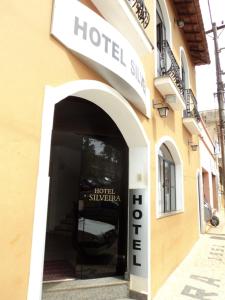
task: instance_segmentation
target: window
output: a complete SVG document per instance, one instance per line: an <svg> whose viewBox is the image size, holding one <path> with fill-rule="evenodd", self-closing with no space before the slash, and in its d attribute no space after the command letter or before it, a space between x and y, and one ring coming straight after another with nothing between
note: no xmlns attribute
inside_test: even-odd
<svg viewBox="0 0 225 300"><path fill-rule="evenodd" d="M183 47L180 47L180 57L181 73L181 77L184 88L184 89L188 89L190 88L189 77L189 69L188 64L187 57L185 53L185 49L184 51Z"/></svg>
<svg viewBox="0 0 225 300"><path fill-rule="evenodd" d="M182 157L178 148L175 141L171 137L167 136L163 136L156 145L156 157L155 155L156 163L157 188L156 203L156 218L166 217L166 216L184 212L184 190L183 186L184 182L183 173L183 162Z"/></svg>
<svg viewBox="0 0 225 300"><path fill-rule="evenodd" d="M162 48L163 40L167 39L166 38L166 32L165 23L163 17L163 15L159 4L157 1L157 26L156 30L157 34L157 48L160 53L162 50Z"/></svg>
<svg viewBox="0 0 225 300"><path fill-rule="evenodd" d="M160 75L161 75L161 57L163 49L163 40L167 39L166 38L166 30L164 21L162 12L159 4L157 0L157 11L156 16L157 20L156 31L157 37L156 35L157 41L157 51L158 55L157 60L157 74Z"/></svg>
<svg viewBox="0 0 225 300"><path fill-rule="evenodd" d="M181 76L182 82L184 89L185 89L187 85L186 82L186 71L184 65L183 60L181 60Z"/></svg>
<svg viewBox="0 0 225 300"><path fill-rule="evenodd" d="M167 213L172 212L177 210L176 199L176 172L175 163L171 154L168 148L165 144L162 144L159 150L158 158L159 162L159 175L160 203L160 213Z"/></svg>
<svg viewBox="0 0 225 300"><path fill-rule="evenodd" d="M157 60L157 76L161 76L166 66L165 67L166 62L162 60L166 60L165 53L165 47L167 44L167 42L169 46L171 43L171 23L169 17L168 10L166 4L164 0L157 0L156 3L156 40L157 46L156 44L157 52L156 50Z"/></svg>
<svg viewBox="0 0 225 300"><path fill-rule="evenodd" d="M186 106L186 110L184 112L184 117L187 117L190 113L190 111L194 109L191 99L189 95L189 73L188 64L185 53L183 48L181 46L180 51L180 57L181 73L181 77L183 89L183 94Z"/></svg>

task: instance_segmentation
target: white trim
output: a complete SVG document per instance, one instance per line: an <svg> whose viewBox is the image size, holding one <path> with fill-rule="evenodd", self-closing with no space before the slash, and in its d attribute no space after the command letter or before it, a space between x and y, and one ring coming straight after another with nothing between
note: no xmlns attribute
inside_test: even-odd
<svg viewBox="0 0 225 300"><path fill-rule="evenodd" d="M187 86L184 88L189 89L190 87L190 75L188 62L186 53L183 47L181 45L180 47L180 76L182 75L181 72L182 72L181 68L182 64L182 59L183 59L185 70L187 73Z"/></svg>
<svg viewBox="0 0 225 300"><path fill-rule="evenodd" d="M196 117L183 117L183 123L187 130L193 135L201 135L201 131L198 125L198 123L195 118Z"/></svg>
<svg viewBox="0 0 225 300"><path fill-rule="evenodd" d="M166 38L170 46L170 47L172 51L172 27L170 19L168 10L167 5L165 0L158 0L159 3L161 8L165 23L166 29L167 27L166 34ZM155 64L155 77L157 77L158 76L157 71L157 62L158 58L157 41L156 25L157 15L157 0L155 0L154 3L153 7L154 9L154 17L155 19L153 23L154 25L154 30L155 34L154 39L155 59L154 58Z"/></svg>
<svg viewBox="0 0 225 300"><path fill-rule="evenodd" d="M184 213L184 211L182 210L177 210L179 211L174 211L166 213L160 213L158 217L156 218L160 219L175 215Z"/></svg>
<svg viewBox="0 0 225 300"><path fill-rule="evenodd" d="M205 232L205 228L204 213L203 193L202 175L202 171L199 169L197 169L196 174L196 187L197 193L198 211L198 217L199 223L198 221L199 227L199 234Z"/></svg>
<svg viewBox="0 0 225 300"><path fill-rule="evenodd" d="M170 19L170 15L168 10L167 5L165 0L158 0L159 3L162 11L165 23L165 27L167 28L166 34L166 38L171 48L172 44L172 27Z"/></svg>
<svg viewBox="0 0 225 300"><path fill-rule="evenodd" d="M156 25L157 21L157 7L156 2L158 0L153 1L153 9L152 18L154 18L153 21L153 23L154 39L153 43L154 47L154 77L157 77L158 73L157 75L157 60L158 56L157 39Z"/></svg>
<svg viewBox="0 0 225 300"><path fill-rule="evenodd" d="M140 22L131 7L127 0L117 0L109 1L95 0L91 0L92 2L97 8L103 17L119 31L123 34L132 45L139 55L139 57L152 52L153 46L149 38Z"/></svg>
<svg viewBox="0 0 225 300"><path fill-rule="evenodd" d="M206 228L207 222L205 221L204 214L204 193L203 178L202 174L207 170L203 169L205 168L201 166L200 173L200 186L201 200L200 205L201 203L201 214L202 212L201 221L202 226L201 231L201 233L205 233L206 232Z"/></svg>
<svg viewBox="0 0 225 300"><path fill-rule="evenodd" d="M184 101L178 91L178 90L169 76L161 76L154 79L154 83L156 87L165 100L170 106L174 111L179 111L183 113L183 111L186 107Z"/></svg>
<svg viewBox="0 0 225 300"><path fill-rule="evenodd" d="M129 166L129 188L144 188L146 191L146 196L148 216L148 221L150 218L150 143L140 121L135 112L128 102L115 90L109 86L100 82L92 80L80 80L67 83L57 87L46 86L45 90L41 136L39 168L37 182L37 187L35 207L31 254L30 273L27 300L40 300L42 296L42 280L44 257L45 241L47 214L47 205L49 182L48 173L50 154L52 128L55 104L69 96L75 96L87 99L102 108L113 120L119 128L127 143L129 149L135 149L135 160L139 159L139 164L133 163L134 157L130 157ZM150 294L150 261L148 264L148 278L144 281L148 294ZM149 220L148 235L149 240L147 250L150 256L150 251L151 247L150 242L150 222ZM139 147L141 150L141 155L137 155Z"/></svg>
<svg viewBox="0 0 225 300"><path fill-rule="evenodd" d="M169 136L163 136L158 142L155 147L155 151L156 171L156 218L160 218L169 216L184 212L184 189L183 184L184 186L183 165L183 161L177 146L174 140ZM159 187L159 183L158 179L159 175L158 168L159 168L158 163L158 156L159 150L161 146L164 142L170 151L175 163L176 175L176 199L177 209L175 212L167 213L161 213L160 210L159 202L160 198Z"/></svg>

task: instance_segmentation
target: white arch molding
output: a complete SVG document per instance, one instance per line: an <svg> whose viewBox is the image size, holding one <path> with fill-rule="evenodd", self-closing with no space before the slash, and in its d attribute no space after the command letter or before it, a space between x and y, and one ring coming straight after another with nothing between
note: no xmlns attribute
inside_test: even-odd
<svg viewBox="0 0 225 300"><path fill-rule="evenodd" d="M169 136L162 136L158 142L155 147L155 151L156 171L156 217L158 218L163 217L167 215L170 215L180 213L184 211L184 195L183 180L184 182L183 173L183 162L178 148L174 140ZM176 199L178 200L176 204L177 204L177 211L163 214L160 211L159 200L160 202L159 183L159 171L158 156L160 148L163 143L167 146L173 158L175 163L176 177Z"/></svg>
<svg viewBox="0 0 225 300"><path fill-rule="evenodd" d="M86 99L102 108L112 119L116 124L121 132L129 148L129 189L143 189L146 196L144 206L146 211L147 229L147 248L148 257L150 257L150 183L150 145L146 134L135 112L128 102L115 90L109 86L98 81L90 80L79 80L67 83L57 87L46 86L45 90L43 110L40 151L39 168L37 182L32 241L30 271L27 300L40 300L42 296L42 283L45 243L47 215L49 180L48 174L50 155L52 129L55 104L69 96L74 96L74 102L77 97ZM143 278L130 274L130 283L133 290L144 292L148 294L150 290L150 263L148 260L148 270L147 278Z"/></svg>
<svg viewBox="0 0 225 300"><path fill-rule="evenodd" d="M168 10L167 5L165 0L156 0L156 2L158 2L162 11L163 16L166 28L166 38L170 46L172 45L172 33L171 26L170 15Z"/></svg>
<svg viewBox="0 0 225 300"><path fill-rule="evenodd" d="M183 47L180 47L180 65L181 67L183 62L183 66L185 70L186 76L185 81L186 79L187 86L184 88L189 89L190 87L190 75L188 62L186 53ZM180 71L181 73L181 68L180 67ZM179 74L181 75L183 74Z"/></svg>
<svg viewBox="0 0 225 300"><path fill-rule="evenodd" d="M165 21L166 33L166 39L168 42L172 50L172 26L170 18L170 15L168 10L167 5L165 0L155 0L153 8L154 8L155 27L156 29L157 9L158 3L160 7L163 15L164 23ZM156 48L155 55L155 77L159 76L158 75L157 72L157 65L158 55L156 42L157 40L157 34L155 29L155 37L154 35L155 41L155 50Z"/></svg>
<svg viewBox="0 0 225 300"><path fill-rule="evenodd" d="M204 233L205 233L205 228L206 224L204 220L204 207L203 184L202 171L201 169L197 169L196 174L196 184L197 194L198 208L198 212L199 230L199 234Z"/></svg>

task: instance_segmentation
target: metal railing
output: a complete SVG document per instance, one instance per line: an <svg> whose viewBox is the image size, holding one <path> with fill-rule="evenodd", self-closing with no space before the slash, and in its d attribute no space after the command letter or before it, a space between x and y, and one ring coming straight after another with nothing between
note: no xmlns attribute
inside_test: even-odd
<svg viewBox="0 0 225 300"><path fill-rule="evenodd" d="M180 75L180 68L175 58L167 40L163 40L162 43L161 47L161 51L159 53L159 70L160 76L169 76L177 88L182 97L183 97L184 93L184 89L183 82Z"/></svg>
<svg viewBox="0 0 225 300"><path fill-rule="evenodd" d="M158 51L159 55L158 58L159 62L158 69L159 76L169 76L177 88L180 94L184 100L185 101L186 109L184 112L184 117L187 118L194 118L198 121L200 121L200 115L197 106L197 101L191 89L185 89L185 86L181 78L180 72L180 68L175 58L167 40L163 40L161 44L158 47Z"/></svg>
<svg viewBox="0 0 225 300"><path fill-rule="evenodd" d="M128 1L132 8L134 8L135 14L136 12L137 17L145 30L146 26L147 27L150 21L150 15L144 3L144 0L128 0Z"/></svg>
<svg viewBox="0 0 225 300"><path fill-rule="evenodd" d="M191 89L185 89L184 92L184 98L186 106L186 110L184 112L184 117L187 118L194 118L198 121L200 121L200 115L197 106L197 101Z"/></svg>

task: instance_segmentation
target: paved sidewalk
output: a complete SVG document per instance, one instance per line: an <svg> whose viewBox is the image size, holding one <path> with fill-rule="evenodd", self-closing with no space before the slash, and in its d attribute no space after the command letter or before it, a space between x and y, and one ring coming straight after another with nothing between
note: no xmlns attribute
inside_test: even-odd
<svg viewBox="0 0 225 300"><path fill-rule="evenodd" d="M195 245L190 253L186 258L172 274L161 288L154 299L155 300L186 300L190 299L211 300L225 300L225 228L224 215L218 228L210 228L207 235L201 235L199 240Z"/></svg>

